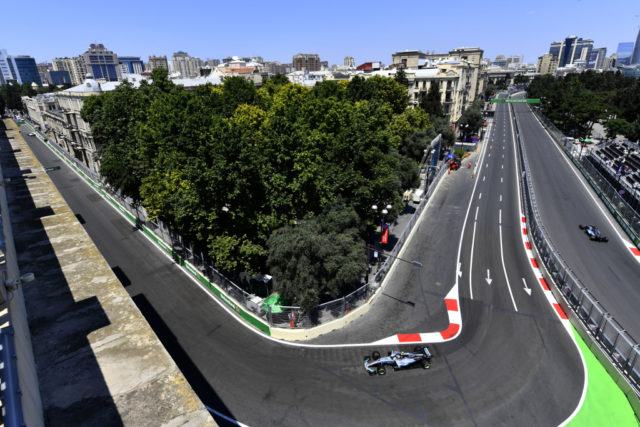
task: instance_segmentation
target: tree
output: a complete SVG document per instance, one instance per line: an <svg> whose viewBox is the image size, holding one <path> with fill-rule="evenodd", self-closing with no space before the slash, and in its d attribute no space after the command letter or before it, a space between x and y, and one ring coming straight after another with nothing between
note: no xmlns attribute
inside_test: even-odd
<svg viewBox="0 0 640 427"><path fill-rule="evenodd" d="M225 79L221 86L203 85L189 91L172 83L164 70L153 70L153 83L142 82L138 89L125 82L114 90L86 100L81 116L91 125L101 164L101 172L109 183L145 206L150 219L160 218L195 248L210 255L218 269L230 273L246 271L251 274L267 271L267 262L277 248L269 245L270 241L288 233L314 249L312 258L300 257L303 246L291 249L292 243L282 246L296 256L283 255L275 258L297 263L291 266L279 264L283 277L308 271L325 281L309 290L297 289L293 279L283 285L301 292L294 300L309 306L356 285L367 260L352 261L364 256L364 233L372 227L371 204L393 204L394 210L387 216L390 221L401 208L401 189L415 186L418 179L417 161L429 140L430 118L422 109L407 109L407 89L392 78L374 77L366 80L358 76L349 82L321 82L312 89L291 83L281 77L270 79L257 91L251 82L238 77ZM321 252L332 245L338 248L336 256ZM339 214L329 208L340 205Z"/></svg>
<svg viewBox="0 0 640 427"><path fill-rule="evenodd" d="M437 136L437 134L442 134L442 143L443 148L448 148L454 145L455 141L455 133L452 128L447 118L443 117L441 118L436 118L432 120L433 124L433 129L435 130L435 134L433 137Z"/></svg>
<svg viewBox="0 0 640 427"><path fill-rule="evenodd" d="M441 96L438 82L434 80L430 85L429 90L426 95L421 98L420 103L420 107L431 117L444 117L441 102Z"/></svg>
<svg viewBox="0 0 640 427"><path fill-rule="evenodd" d="M484 119L482 113L483 101L476 101L468 108L464 111L460 118L458 122L458 129L466 135L477 133L483 123Z"/></svg>
<svg viewBox="0 0 640 427"><path fill-rule="evenodd" d="M359 236L359 218L353 208L346 206L342 201L337 200L318 216L306 218L297 225L284 227L273 234L269 239L267 244L269 252L267 264L276 280L274 290L294 305L298 305L307 311L312 311L323 299L336 298L347 291L356 288L360 283L360 276L366 272L366 253L364 243Z"/></svg>
<svg viewBox="0 0 640 427"><path fill-rule="evenodd" d="M607 121L605 125L607 138L612 139L617 137L617 135L622 135L627 136L631 134L633 125L626 120L619 118L615 118Z"/></svg>
<svg viewBox="0 0 640 427"><path fill-rule="evenodd" d="M139 94L129 82L124 82L113 91L105 93L99 96L91 96L84 101L81 113L82 118L91 125L93 139L97 147L97 159L100 163L100 173L113 188L122 190L123 194L139 202L140 198L139 190L144 173L140 169L141 164L137 160L136 126L148 107L141 101Z"/></svg>
<svg viewBox="0 0 640 427"><path fill-rule="evenodd" d="M268 78L267 81L268 82L273 85L278 86L289 84L290 82L286 75L284 74L278 73Z"/></svg>
<svg viewBox="0 0 640 427"><path fill-rule="evenodd" d="M530 78L524 75L520 74L515 76L514 81L515 84L519 84L528 83Z"/></svg>
<svg viewBox="0 0 640 427"><path fill-rule="evenodd" d="M253 104L256 96L256 89L254 83L239 76L234 76L230 77L226 77L223 81L222 89L223 91L223 114L228 117L231 116L237 107L242 104Z"/></svg>
<svg viewBox="0 0 640 427"><path fill-rule="evenodd" d="M23 106L21 100L21 86L17 83L12 81L5 85L0 87L0 94L4 99L7 108L12 110L16 110L23 111Z"/></svg>
<svg viewBox="0 0 640 427"><path fill-rule="evenodd" d="M400 84L406 87L410 86L409 85L409 81L404 70L404 67L401 66L397 68L395 75L395 80Z"/></svg>
<svg viewBox="0 0 640 427"><path fill-rule="evenodd" d="M398 114L403 112L407 106L408 99L407 88L393 79L376 75L366 80L371 85L374 93L373 100L380 102L387 103L390 105L394 113Z"/></svg>

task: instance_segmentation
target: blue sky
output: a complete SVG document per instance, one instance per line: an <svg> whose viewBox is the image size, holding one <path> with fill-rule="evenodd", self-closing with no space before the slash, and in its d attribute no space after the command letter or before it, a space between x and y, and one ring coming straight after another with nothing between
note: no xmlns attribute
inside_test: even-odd
<svg viewBox="0 0 640 427"><path fill-rule="evenodd" d="M66 0L59 2L33 0L28 2L8 1L1 6L0 48L6 49L10 55L26 54L35 57L38 62L64 56L76 56L86 51L90 43L101 43L120 56L141 56L146 62L148 55L168 55L180 50L203 59L234 55L247 56L260 55L266 60L289 62L295 53L317 53L331 64L342 64L344 56L353 56L357 64L374 59L389 65L392 52L408 49L442 52L458 47L480 47L491 60L498 54L523 54L526 62L533 63L548 50L550 42L572 35L593 39L596 47L608 47L608 56L616 50L618 42L635 40L640 24L640 0L551 0L419 1L415 2L326 0L234 1L129 1L113 0L105 2Z"/></svg>

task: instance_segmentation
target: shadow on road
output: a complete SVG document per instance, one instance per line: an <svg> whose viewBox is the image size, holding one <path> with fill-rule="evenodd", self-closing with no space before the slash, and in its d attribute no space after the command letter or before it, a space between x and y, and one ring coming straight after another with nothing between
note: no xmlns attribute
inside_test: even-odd
<svg viewBox="0 0 640 427"><path fill-rule="evenodd" d="M230 418L236 419L182 347L170 329L143 293L132 297L132 299L150 325L197 395L205 405ZM225 425L219 417L215 417L217 422L221 425ZM210 363L217 363L213 359Z"/></svg>

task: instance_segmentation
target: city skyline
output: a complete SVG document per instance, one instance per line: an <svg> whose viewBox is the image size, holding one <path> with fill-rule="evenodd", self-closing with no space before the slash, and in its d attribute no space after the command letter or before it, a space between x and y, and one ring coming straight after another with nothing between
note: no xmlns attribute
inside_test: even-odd
<svg viewBox="0 0 640 427"><path fill-rule="evenodd" d="M38 62L49 62L56 57L73 57L83 54L91 43L102 43L108 49L121 56L140 56L145 62L150 55L171 55L179 50L202 59L232 56L261 56L266 61L292 62L292 56L301 53L315 53L330 64L342 64L345 56L354 56L356 65L369 61L380 61L390 65L392 53L408 49L442 53L458 47L478 47L484 50L484 56L493 59L498 55L524 55L524 62L535 64L538 57L548 52L549 44L571 35L593 39L595 47L606 47L610 55L615 52L618 43L636 39L640 22L640 4L631 0L613 0L604 11L600 2L593 0L573 0L560 4L546 0L533 4L513 5L505 0L497 0L479 9L475 3L464 1L454 17L445 4L413 5L409 14L407 8L395 9L386 2L324 2L322 8L304 6L297 2L282 1L276 6L250 1L239 16L233 5L225 4L212 5L198 0L184 8L155 8L144 2L133 4L115 0L110 9L100 9L99 23L83 18L87 14L86 3L73 0L68 2L64 18L73 25L51 27L52 14L33 14L28 17L29 31L24 31L25 20L5 20L5 28L2 47L11 55L31 55ZM24 13L17 3L9 3L2 8L9 16ZM32 3L32 10L46 10L46 3L37 0Z"/></svg>

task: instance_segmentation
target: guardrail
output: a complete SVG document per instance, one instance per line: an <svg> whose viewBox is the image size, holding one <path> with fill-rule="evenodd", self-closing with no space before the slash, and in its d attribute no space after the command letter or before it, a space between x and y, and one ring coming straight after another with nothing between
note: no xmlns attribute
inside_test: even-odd
<svg viewBox="0 0 640 427"><path fill-rule="evenodd" d="M564 299L564 305L572 310L575 315L571 320L578 319L581 325L599 346L618 370L625 378L636 394L640 394L640 346L604 308L574 274L562 257L552 246L540 218L534 193L527 173L529 166L526 154L521 144L517 118L514 114L519 155L523 173L520 180L529 236L534 244L540 258L555 285Z"/></svg>
<svg viewBox="0 0 640 427"><path fill-rule="evenodd" d="M203 253L194 250L191 244L174 232L160 220L154 222L148 221L144 208L125 197L105 184L103 178L89 169L60 146L38 132L31 124L27 123L36 133L41 141L53 149L56 154L78 173L117 209L125 215L129 221L143 232L209 290L246 321L270 336L270 327L289 328L310 328L343 317L351 311L367 302L391 267L398 253L440 179L445 174L447 169L443 164L427 176L428 191L423 197L396 244L389 255L380 255L386 258L380 269L375 273L373 282L367 283L346 296L320 305L310 312L306 312L299 307L273 305L267 304L260 298L244 290L215 268L212 261Z"/></svg>

